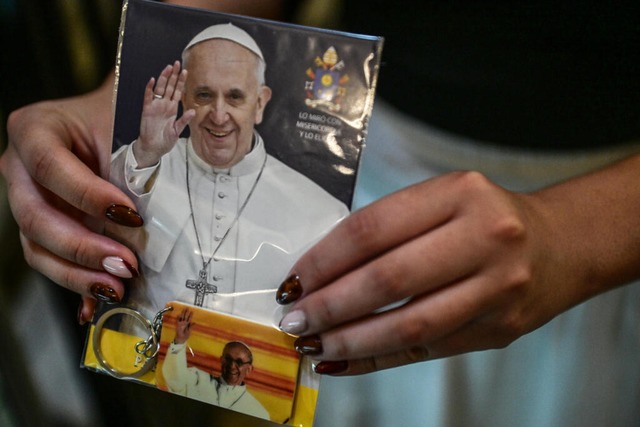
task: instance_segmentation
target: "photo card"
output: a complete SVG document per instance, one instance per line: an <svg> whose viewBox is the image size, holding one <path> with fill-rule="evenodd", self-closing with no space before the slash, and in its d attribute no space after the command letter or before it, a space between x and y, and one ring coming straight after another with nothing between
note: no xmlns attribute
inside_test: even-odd
<svg viewBox="0 0 640 427"><path fill-rule="evenodd" d="M308 359L292 362L293 342L277 329L286 308L276 303L277 288L289 278L294 261L349 214L375 92L383 40L379 37L345 33L141 0L124 1L114 90L114 121L110 181L130 197L132 207L113 206L114 214L140 217L140 228L107 224L106 234L130 247L138 256L137 274L126 282L127 295L120 304L99 303L87 340L84 366L122 379L136 381L172 392L174 388L162 372L172 348L176 325L186 325L178 317L188 306L197 318L193 323L194 344L177 346L175 350L193 349L193 358L186 357L188 369L210 373L211 378L223 378L223 337L236 336L258 355L246 386L267 409L271 420L291 425L312 426L319 381ZM266 340L244 335L235 328L243 322L263 326ZM246 366L244 358L234 357L224 366ZM295 366L296 374L285 378L274 373ZM235 405L231 409L250 413Z"/></svg>

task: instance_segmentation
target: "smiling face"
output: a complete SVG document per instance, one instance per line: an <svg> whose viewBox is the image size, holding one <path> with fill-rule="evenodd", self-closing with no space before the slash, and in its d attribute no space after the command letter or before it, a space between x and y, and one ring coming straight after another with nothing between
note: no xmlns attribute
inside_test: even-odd
<svg viewBox="0 0 640 427"><path fill-rule="evenodd" d="M212 39L197 44L190 48L184 65L188 72L183 101L184 110L193 109L197 112L189 126L194 149L198 156L210 165L219 168L228 168L239 162L251 149L254 126L262 121L264 109L271 96L271 90L258 82L258 58L254 53L234 42L222 39Z"/></svg>
<svg viewBox="0 0 640 427"><path fill-rule="evenodd" d="M223 351L221 362L222 377L228 385L241 385L244 381L245 377L253 370L251 353L244 345L234 342L233 342L226 345Z"/></svg>

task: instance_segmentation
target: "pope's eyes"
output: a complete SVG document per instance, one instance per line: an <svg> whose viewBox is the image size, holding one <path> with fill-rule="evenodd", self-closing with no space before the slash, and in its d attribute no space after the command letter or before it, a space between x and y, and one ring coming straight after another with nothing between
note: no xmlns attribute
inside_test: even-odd
<svg viewBox="0 0 640 427"><path fill-rule="evenodd" d="M238 90L233 90L228 93L228 98L234 101L240 101L245 99L244 93L242 91Z"/></svg>
<svg viewBox="0 0 640 427"><path fill-rule="evenodd" d="M198 92L195 97L196 97L197 100L202 101L207 101L212 99L212 97L211 93L207 92Z"/></svg>

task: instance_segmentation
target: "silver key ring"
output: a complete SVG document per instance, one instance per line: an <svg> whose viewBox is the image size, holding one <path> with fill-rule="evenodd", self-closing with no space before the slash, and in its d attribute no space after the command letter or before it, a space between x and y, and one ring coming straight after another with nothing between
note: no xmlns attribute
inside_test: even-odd
<svg viewBox="0 0 640 427"><path fill-rule="evenodd" d="M94 327L92 342L94 353L100 365L111 375L117 378L124 379L135 379L141 377L155 366L156 356L160 347L160 334L162 323L162 315L166 312L172 310L172 307L168 307L157 313L152 322L146 318L139 312L133 309L124 307L117 307L106 312L99 318ZM117 314L128 315L133 317L143 324L145 328L149 331L148 339L139 341L135 346L135 351L146 360L139 370L129 373L122 372L110 365L104 356L101 349L101 337L103 326L108 319Z"/></svg>

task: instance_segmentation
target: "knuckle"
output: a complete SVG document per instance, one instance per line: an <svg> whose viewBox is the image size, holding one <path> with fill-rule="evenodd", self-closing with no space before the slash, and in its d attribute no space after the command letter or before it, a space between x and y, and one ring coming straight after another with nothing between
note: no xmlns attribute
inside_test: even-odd
<svg viewBox="0 0 640 427"><path fill-rule="evenodd" d="M408 346L425 343L427 338L427 333L430 329L430 322L424 317L413 316L413 318L406 321L398 331L398 337L400 344Z"/></svg>
<svg viewBox="0 0 640 427"><path fill-rule="evenodd" d="M507 213L502 215L494 221L492 226L489 232L492 237L498 241L505 242L522 242L526 237L526 228L524 222L516 215L512 213Z"/></svg>
<svg viewBox="0 0 640 427"><path fill-rule="evenodd" d="M90 261L92 257L90 256L91 252L91 247L90 242L86 239L79 239L71 250L71 255L70 260L77 264L84 266L87 266L91 265Z"/></svg>
<svg viewBox="0 0 640 427"><path fill-rule="evenodd" d="M310 326L315 330L324 330L336 324L337 319L335 309L330 299L320 297L315 299L311 302L313 309L313 318L308 320L314 323Z"/></svg>
<svg viewBox="0 0 640 427"><path fill-rule="evenodd" d="M35 209L19 209L16 213L15 217L21 232L25 237L30 238L30 237L38 234L39 225L41 222L40 217L39 210Z"/></svg>
<svg viewBox="0 0 640 427"><path fill-rule="evenodd" d="M34 165L33 172L33 176L36 181L40 183L44 183L48 181L52 171L52 167L54 160L54 156L51 156L49 151L43 150L36 150L32 153L33 157L34 155L32 164Z"/></svg>
<svg viewBox="0 0 640 427"><path fill-rule="evenodd" d="M493 186L492 182L485 176L481 173L476 171L463 171L453 173L452 176L454 183L453 184L458 191L471 194L483 193L492 188Z"/></svg>
<svg viewBox="0 0 640 427"><path fill-rule="evenodd" d="M331 337L331 357L339 360L352 358L351 346L349 341L339 334L335 334L335 335Z"/></svg>
<svg viewBox="0 0 640 427"><path fill-rule="evenodd" d="M96 192L91 190L92 186L88 185L83 185L80 183L78 183L76 195L76 203L73 204L78 207L81 211L85 212L89 212L93 206L93 197Z"/></svg>
<svg viewBox="0 0 640 427"><path fill-rule="evenodd" d="M324 269L325 259L326 255L321 251L317 251L311 250L306 253L303 258L304 267L303 267L305 279L304 283L310 282L316 282L315 278L323 277L325 268ZM295 269L296 270L301 270L299 262ZM305 291L309 291L305 289Z"/></svg>
<svg viewBox="0 0 640 427"><path fill-rule="evenodd" d="M430 356L429 352L427 348L423 346L414 346L405 351L406 361L407 364L411 364L421 362L427 360Z"/></svg>
<svg viewBox="0 0 640 427"><path fill-rule="evenodd" d="M518 311L511 311L501 317L499 324L499 333L495 335L495 340L493 344L494 348L504 348L526 333L527 330L524 318Z"/></svg>
<svg viewBox="0 0 640 427"><path fill-rule="evenodd" d="M516 292L523 292L527 289L529 284L533 282L533 269L531 265L522 263L524 264L519 264L513 267L507 278L507 284L510 289Z"/></svg>
<svg viewBox="0 0 640 427"><path fill-rule="evenodd" d="M22 123L22 117L25 113L25 107L12 111L9 115L7 119L7 132L10 137L15 134L19 128L20 123Z"/></svg>
<svg viewBox="0 0 640 427"><path fill-rule="evenodd" d="M370 288L375 290L381 299L388 302L395 302L407 296L406 281L406 275L401 268L396 268L388 263L382 263L378 262L371 264L367 270L367 276L365 280L370 284Z"/></svg>
<svg viewBox="0 0 640 427"><path fill-rule="evenodd" d="M376 242L375 238L383 225L374 210L370 210L366 208L352 215L343 221L345 229L346 235L355 244L359 246L361 250L365 251L375 249Z"/></svg>

